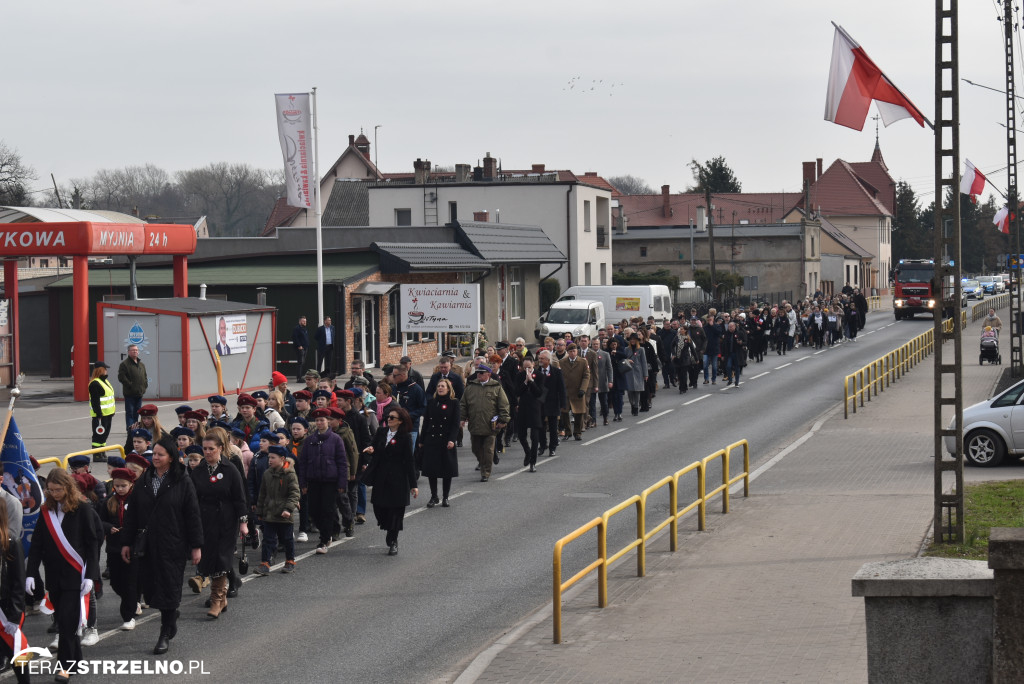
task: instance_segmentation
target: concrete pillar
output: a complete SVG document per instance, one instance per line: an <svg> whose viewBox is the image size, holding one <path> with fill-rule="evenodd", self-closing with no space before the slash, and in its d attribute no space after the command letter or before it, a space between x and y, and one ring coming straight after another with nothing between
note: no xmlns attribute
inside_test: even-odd
<svg viewBox="0 0 1024 684"><path fill-rule="evenodd" d="M74 401L84 401L88 399L88 386L91 370L90 366L89 331L89 311L88 256L73 256L73 302L72 306L73 322L73 338L74 348L73 359Z"/></svg>
<svg viewBox="0 0 1024 684"><path fill-rule="evenodd" d="M181 255L177 255L173 257L173 270L174 290L173 288L174 297L180 298L184 298L188 297L188 281L187 256Z"/></svg>
<svg viewBox="0 0 1024 684"><path fill-rule="evenodd" d="M1024 528L992 528L990 533L988 565L994 572L993 682L1024 682Z"/></svg>

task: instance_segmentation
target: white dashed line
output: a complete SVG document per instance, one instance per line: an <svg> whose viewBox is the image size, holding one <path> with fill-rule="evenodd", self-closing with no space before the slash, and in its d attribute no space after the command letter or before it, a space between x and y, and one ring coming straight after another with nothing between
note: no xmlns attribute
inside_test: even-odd
<svg viewBox="0 0 1024 684"><path fill-rule="evenodd" d="M775 368L774 370L780 370L793 364L792 363L791 361L790 363L782 364L784 365Z"/></svg>
<svg viewBox="0 0 1024 684"><path fill-rule="evenodd" d="M798 359L797 359L796 363L798 363L813 357L802 357Z"/></svg>
<svg viewBox="0 0 1024 684"><path fill-rule="evenodd" d="M422 512L428 510L426 506L422 506L411 511L406 512L403 517L407 518ZM449 499L453 499L463 495L471 493L471 490L463 490L448 497ZM305 557L315 552L315 549L313 552L309 552L301 557ZM350 538L343 538L342 541L346 541Z"/></svg>
<svg viewBox="0 0 1024 684"><path fill-rule="evenodd" d="M814 355L816 355L828 352L829 350L828 348L818 351L814 352Z"/></svg>
<svg viewBox="0 0 1024 684"><path fill-rule="evenodd" d="M702 396L684 403L684 406L692 404L710 397L712 395L702 395Z"/></svg>
<svg viewBox="0 0 1024 684"><path fill-rule="evenodd" d="M770 374L770 371L767 371L750 378L748 379L751 380L756 379L764 376Z"/></svg>
<svg viewBox="0 0 1024 684"><path fill-rule="evenodd" d="M675 409L669 409L639 421L637 424L642 424L653 420L658 417L671 413Z"/></svg>
<svg viewBox="0 0 1024 684"><path fill-rule="evenodd" d="M866 335L874 334L875 330L870 331L863 334Z"/></svg>
<svg viewBox="0 0 1024 684"><path fill-rule="evenodd" d="M629 428L624 427L586 442L581 445L586 446L620 433L628 429Z"/></svg>

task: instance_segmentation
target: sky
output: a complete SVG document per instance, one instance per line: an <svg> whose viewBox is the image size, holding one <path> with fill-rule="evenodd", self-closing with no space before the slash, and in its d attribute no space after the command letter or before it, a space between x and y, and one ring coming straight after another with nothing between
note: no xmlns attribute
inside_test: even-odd
<svg viewBox="0 0 1024 684"><path fill-rule="evenodd" d="M0 138L37 171L33 189L88 176L101 169L151 163L172 172L222 161L282 168L272 95L317 88L321 172L345 150L349 133L377 137L374 151L384 172L412 172L415 158L429 159L434 165L475 164L489 151L509 170L543 162L546 168L640 177L657 190L666 183L676 193L694 182L688 162L724 156L747 192L799 191L803 161L868 161L876 140L873 120L858 132L822 119L835 22L843 26L888 76L930 119L934 119L934 2L786 0L583 2L350 1L166 0L162 2L51 0L5 6L5 86L0 97ZM961 82L961 151L1002 191L1006 184L1005 95ZM994 0L960 0L960 77L1001 90L1005 82L1001 12ZM934 198L933 135L908 119L879 130L881 148L892 177L910 182L925 205ZM1019 47L1015 54L1018 73L1024 74Z"/></svg>

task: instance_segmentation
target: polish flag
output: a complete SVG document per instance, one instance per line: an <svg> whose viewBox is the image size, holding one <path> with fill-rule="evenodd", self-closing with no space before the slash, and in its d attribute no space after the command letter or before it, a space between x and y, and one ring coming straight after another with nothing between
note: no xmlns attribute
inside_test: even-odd
<svg viewBox="0 0 1024 684"><path fill-rule="evenodd" d="M983 192L986 181L986 178L969 160L965 159L965 169L961 179L960 190L961 194L965 194L970 195L972 203L977 203L977 196Z"/></svg>
<svg viewBox="0 0 1024 684"><path fill-rule="evenodd" d="M862 130L873 99L885 126L904 118L912 118L923 127L925 118L918 108L897 88L874 63L857 43L840 27L836 25L826 101L825 120L858 130Z"/></svg>
<svg viewBox="0 0 1024 684"><path fill-rule="evenodd" d="M1009 234L1009 222L1011 217L1008 208L1005 206L997 212L993 219L993 223L1003 234Z"/></svg>

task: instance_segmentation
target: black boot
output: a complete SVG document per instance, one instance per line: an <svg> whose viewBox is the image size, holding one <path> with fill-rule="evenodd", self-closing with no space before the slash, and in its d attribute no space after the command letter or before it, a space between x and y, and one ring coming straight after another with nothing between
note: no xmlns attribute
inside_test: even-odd
<svg viewBox="0 0 1024 684"><path fill-rule="evenodd" d="M229 581L228 586L227 598L236 598L238 594L238 590L242 583L240 578L233 569L227 572Z"/></svg>
<svg viewBox="0 0 1024 684"><path fill-rule="evenodd" d="M166 653L169 648L170 637L166 628L162 627L160 633L158 640L153 650L153 654L160 655Z"/></svg>

